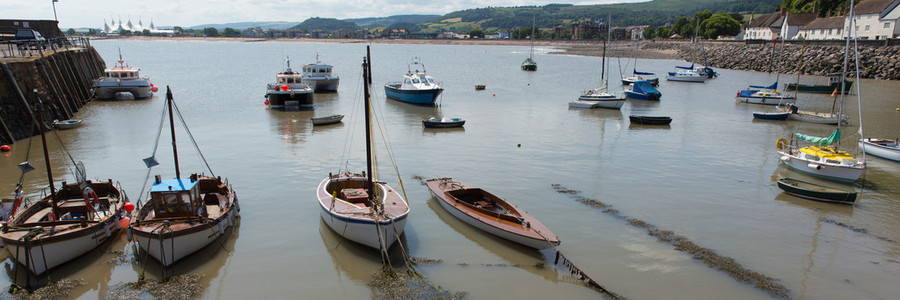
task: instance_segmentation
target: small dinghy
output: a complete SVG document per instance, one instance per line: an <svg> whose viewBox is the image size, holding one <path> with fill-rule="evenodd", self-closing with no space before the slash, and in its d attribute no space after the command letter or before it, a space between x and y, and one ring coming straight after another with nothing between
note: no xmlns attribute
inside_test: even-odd
<svg viewBox="0 0 900 300"><path fill-rule="evenodd" d="M791 112L787 111L789 112L753 112L753 116L755 119L774 120L786 120L791 114Z"/></svg>
<svg viewBox="0 0 900 300"><path fill-rule="evenodd" d="M327 125L331 124L340 123L345 115L330 115L332 116L319 117L315 118L311 118L311 121L314 126Z"/></svg>
<svg viewBox="0 0 900 300"><path fill-rule="evenodd" d="M82 122L81 120L64 120L60 121L55 121L53 122L53 126L58 129L62 130L75 128L80 126Z"/></svg>
<svg viewBox="0 0 900 300"><path fill-rule="evenodd" d="M478 90L484 90L486 89L486 85L484 84L477 84L476 86L475 84L475 89Z"/></svg>
<svg viewBox="0 0 900 300"><path fill-rule="evenodd" d="M780 178L777 182L778 187L790 194L800 197L815 200L830 202L853 204L856 200L857 196L856 192L841 189L790 178Z"/></svg>
<svg viewBox="0 0 900 300"><path fill-rule="evenodd" d="M631 124L655 125L669 125L672 120L670 117L664 116L649 116L631 115L629 117Z"/></svg>
<svg viewBox="0 0 900 300"><path fill-rule="evenodd" d="M433 117L427 120L423 120L424 127L429 128L446 128L461 127L465 124L465 120L460 118L443 118L439 119Z"/></svg>
<svg viewBox="0 0 900 300"><path fill-rule="evenodd" d="M438 199L442 207L455 217L468 224L502 238L536 249L544 249L553 247L560 244L560 240L550 230L524 210L513 205L503 199L484 190L455 180L451 178L429 179L427 185L431 191Z"/></svg>

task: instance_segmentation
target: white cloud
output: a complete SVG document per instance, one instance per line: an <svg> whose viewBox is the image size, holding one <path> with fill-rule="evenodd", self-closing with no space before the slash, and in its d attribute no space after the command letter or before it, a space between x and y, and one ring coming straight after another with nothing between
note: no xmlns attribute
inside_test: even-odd
<svg viewBox="0 0 900 300"><path fill-rule="evenodd" d="M136 23L141 19L148 26L151 19L156 26L181 26L186 27L203 24L261 21L293 21L300 22L311 17L336 18L341 19L351 18L380 17L403 14L433 14L442 15L453 11L474 8L534 5L541 6L562 1L544 0L455 0L436 1L414 0L360 0L356 1L300 0L267 1L247 0L168 0L131 0L121 1L99 0L60 0L55 4L61 28L80 27L102 28L104 19L108 22L113 18ZM47 0L5 0L0 3L0 19L53 19L52 1ZM632 2L642 2L648 0L569 0L568 3L579 5Z"/></svg>

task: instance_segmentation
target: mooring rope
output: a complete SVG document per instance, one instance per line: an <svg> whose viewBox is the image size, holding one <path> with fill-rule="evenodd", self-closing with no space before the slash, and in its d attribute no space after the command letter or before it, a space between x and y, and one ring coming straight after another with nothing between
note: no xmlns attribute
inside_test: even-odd
<svg viewBox="0 0 900 300"><path fill-rule="evenodd" d="M207 169L211 173L212 177L216 177L209 164L202 152L198 144L193 136L182 115L178 107L175 102L172 98L171 103L174 108L175 112L177 115L190 139L205 165Z"/></svg>

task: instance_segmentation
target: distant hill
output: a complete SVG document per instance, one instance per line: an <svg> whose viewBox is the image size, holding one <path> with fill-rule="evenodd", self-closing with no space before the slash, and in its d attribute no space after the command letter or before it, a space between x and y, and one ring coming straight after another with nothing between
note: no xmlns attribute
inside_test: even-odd
<svg viewBox="0 0 900 300"><path fill-rule="evenodd" d="M327 31L344 30L356 30L361 27L355 23L337 19L333 18L324 18L314 17L306 20L295 26L291 27L291 29L304 29L310 31L318 29Z"/></svg>
<svg viewBox="0 0 900 300"><path fill-rule="evenodd" d="M387 17L368 18L344 19L344 21L352 22L364 28L388 27L389 26L396 23L421 23L433 21L442 17L439 15L396 15Z"/></svg>
<svg viewBox="0 0 900 300"><path fill-rule="evenodd" d="M259 27L264 30L273 29L287 29L298 24L300 22L273 21L268 22L242 22L218 24L206 24L187 27L184 29L189 29L200 30L211 27L215 28L220 31L226 28L230 28L238 30L243 30L249 28L254 28Z"/></svg>

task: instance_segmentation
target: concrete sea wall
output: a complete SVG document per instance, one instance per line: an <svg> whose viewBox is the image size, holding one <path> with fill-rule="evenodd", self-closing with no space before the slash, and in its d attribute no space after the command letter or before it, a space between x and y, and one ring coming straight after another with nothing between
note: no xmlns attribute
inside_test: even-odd
<svg viewBox="0 0 900 300"><path fill-rule="evenodd" d="M0 72L0 142L8 144L35 134L32 115L39 101L43 102L43 118L46 126L55 119L62 120L69 119L92 98L91 89L92 80L101 76L105 68L105 63L93 47L88 46L59 51L47 51L31 57L7 58L0 58L2 65Z"/></svg>
<svg viewBox="0 0 900 300"><path fill-rule="evenodd" d="M845 51L843 43L804 45L792 42L791 44L779 44L773 56L773 43L755 44L733 43L704 43L706 64L712 67L739 70L748 70L764 72L778 72L784 74L797 74L799 65L801 75L824 75L830 73L839 73L842 69ZM900 46L876 46L868 45L859 45L859 69L861 78L900 80ZM668 51L675 50L681 58L702 65L705 60L700 45L683 42L657 42L642 43L641 49L655 51ZM850 77L855 77L856 60L852 41L848 69ZM690 60L692 49L694 50L694 59ZM801 53L803 61L800 65Z"/></svg>

